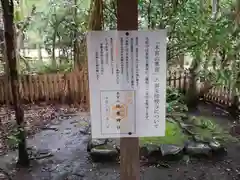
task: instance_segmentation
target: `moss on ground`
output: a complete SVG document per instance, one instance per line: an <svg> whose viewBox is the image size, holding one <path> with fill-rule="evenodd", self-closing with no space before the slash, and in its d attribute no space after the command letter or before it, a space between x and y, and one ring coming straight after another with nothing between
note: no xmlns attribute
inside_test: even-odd
<svg viewBox="0 0 240 180"><path fill-rule="evenodd" d="M140 144L170 144L183 145L186 140L187 140L187 136L185 135L184 134L178 124L176 123L168 122L167 120L166 125L166 129L165 136L163 137L146 137L140 138Z"/></svg>
<svg viewBox="0 0 240 180"><path fill-rule="evenodd" d="M192 116L189 118L189 122L193 125L192 130L195 133L203 140L207 140L215 138L216 139L222 142L222 143L230 141L235 142L237 141L237 139L230 135L229 132L222 127L217 123L215 122L217 121L208 117L201 116L195 117L196 116Z"/></svg>
<svg viewBox="0 0 240 180"><path fill-rule="evenodd" d="M207 141L210 140L215 139L222 143L231 142L237 142L238 140L232 136L231 136L229 132L227 131L217 123L215 119L212 119L208 117L201 116L195 117L196 116L191 116L190 118L189 116L189 121L184 123L190 124L192 125L191 130L193 132L198 136L199 140ZM170 122L166 121L166 133L164 137L146 137L140 138L140 143L141 145L146 144L168 144L183 145L187 140L193 138L183 133L181 127L179 127L178 123Z"/></svg>

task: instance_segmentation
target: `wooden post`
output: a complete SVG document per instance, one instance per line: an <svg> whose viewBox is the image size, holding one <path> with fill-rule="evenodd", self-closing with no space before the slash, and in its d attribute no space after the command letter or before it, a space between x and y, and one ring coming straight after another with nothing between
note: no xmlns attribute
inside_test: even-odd
<svg viewBox="0 0 240 180"><path fill-rule="evenodd" d="M137 138L121 138L120 143L120 162L121 168L120 172L121 180L139 180L140 178L140 173L139 152L139 139ZM117 0L117 29L120 30L137 30L138 28L138 0Z"/></svg>

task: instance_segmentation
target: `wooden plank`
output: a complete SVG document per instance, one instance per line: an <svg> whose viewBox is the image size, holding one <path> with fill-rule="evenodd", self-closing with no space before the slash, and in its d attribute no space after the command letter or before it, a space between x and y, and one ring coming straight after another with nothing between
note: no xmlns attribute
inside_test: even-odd
<svg viewBox="0 0 240 180"><path fill-rule="evenodd" d="M173 71L173 87L176 88L177 88L177 72L175 71Z"/></svg>
<svg viewBox="0 0 240 180"><path fill-rule="evenodd" d="M140 178L140 173L139 152L139 139L137 138L121 138L120 141L120 163L121 167L120 174L120 179L123 180L139 180ZM138 28L138 0L130 0L132 1L126 0L117 0L117 29L120 30L137 30Z"/></svg>

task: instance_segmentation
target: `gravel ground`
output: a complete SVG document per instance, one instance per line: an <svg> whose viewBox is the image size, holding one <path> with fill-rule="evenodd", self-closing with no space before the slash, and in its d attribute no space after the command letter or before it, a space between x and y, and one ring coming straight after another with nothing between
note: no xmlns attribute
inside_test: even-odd
<svg viewBox="0 0 240 180"><path fill-rule="evenodd" d="M80 113L74 116L70 115L65 116L61 116L56 120L47 128L36 134L31 138L28 141L29 146L36 147L42 151L50 150L53 154L53 156L48 158L35 161L33 161L31 169L12 171L14 180L24 179L25 180L115 180L120 179L119 168L119 164L112 164L92 163L89 159L86 149L89 136L85 135L80 132L85 130L89 121L89 115L85 113ZM224 157L220 160L188 159L190 161L183 160L179 162L175 162L167 163L169 166L151 167L142 166L141 171L141 180L216 180L240 180L240 144L228 144L228 155ZM6 156L0 157L0 168L9 169L10 173L11 166L6 163L15 158L17 153L11 153Z"/></svg>

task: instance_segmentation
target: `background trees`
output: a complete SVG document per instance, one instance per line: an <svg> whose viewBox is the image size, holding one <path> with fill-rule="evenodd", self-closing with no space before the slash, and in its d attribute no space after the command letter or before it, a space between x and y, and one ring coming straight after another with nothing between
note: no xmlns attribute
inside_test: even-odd
<svg viewBox="0 0 240 180"><path fill-rule="evenodd" d="M168 31L168 38L167 57L169 69L183 68L188 68L191 78L190 83L194 90L189 95L191 100L196 99L199 95L199 91L196 84L200 78L204 81L201 94L219 84L223 84L233 89L236 95L239 84L239 39L238 41L240 16L239 9L239 2L228 0L221 1L217 0L171 0L167 1L157 0L139 0L139 29L157 29L166 28ZM19 72L25 73L69 71L76 67L82 67L86 60L86 50L85 33L93 25L101 29L107 30L116 28L116 2L113 0L100 1L94 0L45 0L39 1L22 0L18 1L14 1L15 7L14 18L16 34L16 52ZM103 15L96 24L95 20L98 16L93 9L98 5L103 11Z"/></svg>

